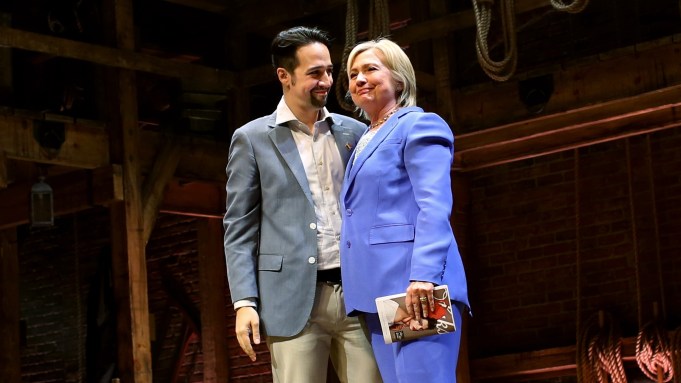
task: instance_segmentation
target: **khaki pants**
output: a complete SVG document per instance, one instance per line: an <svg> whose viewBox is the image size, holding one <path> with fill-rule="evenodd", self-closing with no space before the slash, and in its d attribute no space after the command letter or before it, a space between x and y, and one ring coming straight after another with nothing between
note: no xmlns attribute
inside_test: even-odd
<svg viewBox="0 0 681 383"><path fill-rule="evenodd" d="M366 330L357 317L346 317L343 299L342 286L319 281L310 320L302 332L293 338L267 337L267 344L271 354L273 378L274 383L326 383L329 356L342 383L381 383L381 378L371 348Z"/></svg>

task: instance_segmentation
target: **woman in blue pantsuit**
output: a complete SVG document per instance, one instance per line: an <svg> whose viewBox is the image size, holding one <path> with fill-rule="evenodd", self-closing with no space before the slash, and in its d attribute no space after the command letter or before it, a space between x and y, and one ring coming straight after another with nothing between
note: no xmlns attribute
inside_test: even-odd
<svg viewBox="0 0 681 383"><path fill-rule="evenodd" d="M371 124L358 143L348 164L340 199L343 216L341 236L341 266L347 314L364 316L372 337L372 345L384 383L455 382L461 330L461 312L469 307L464 269L450 223L453 200L451 189L451 166L453 155L453 134L447 123L436 114L426 113L416 105L416 90L414 70L407 56L399 46L386 38L358 44L351 52L348 59L349 92L354 103ZM457 327L457 332L386 345L383 340L375 304L375 297L405 292L408 312L418 320L434 308L433 287L448 284Z"/></svg>

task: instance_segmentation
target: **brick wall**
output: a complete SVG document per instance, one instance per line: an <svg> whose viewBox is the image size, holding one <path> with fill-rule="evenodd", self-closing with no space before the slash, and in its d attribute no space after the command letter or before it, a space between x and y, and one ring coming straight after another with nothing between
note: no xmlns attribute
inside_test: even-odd
<svg viewBox="0 0 681 383"><path fill-rule="evenodd" d="M22 382L83 382L86 363L86 333L87 299L90 283L97 266L97 258L108 239L108 226L102 223L109 220L105 210L95 209L87 212L57 219L53 228L33 229L23 226L18 229L20 276L21 319L26 325L25 343L21 351Z"/></svg>
<svg viewBox="0 0 681 383"><path fill-rule="evenodd" d="M600 309L613 314L625 336L635 336L640 324L653 319L653 301L665 309L659 311L671 331L681 324L681 310L678 306L681 296L681 262L678 256L681 245L681 130L675 129L644 137L632 138L478 171L470 175L471 191L470 225L474 234L466 255L474 316L470 322L469 342L472 357L493 355L575 344L578 318L583 322Z"/></svg>
<svg viewBox="0 0 681 383"><path fill-rule="evenodd" d="M71 216L58 218L52 228L34 229L24 226L19 228L21 318L26 324L26 345L22 348L22 382L86 382L86 357L88 298L100 259L105 255L109 244L109 217L107 209L93 209ZM199 309L197 239L196 219L171 215L160 215L147 247L147 263L150 313L153 319L152 356L155 382L168 382L175 375L180 381L202 382L203 370L200 337L194 334L186 311L197 313ZM265 345L258 347L258 363L252 363L241 351L234 337L234 310L229 302L224 312L228 335L230 382L271 382L269 354ZM179 352L184 352L184 363L175 371L174 364ZM187 347L183 349L184 337L188 335ZM231 303L228 290L223 292Z"/></svg>

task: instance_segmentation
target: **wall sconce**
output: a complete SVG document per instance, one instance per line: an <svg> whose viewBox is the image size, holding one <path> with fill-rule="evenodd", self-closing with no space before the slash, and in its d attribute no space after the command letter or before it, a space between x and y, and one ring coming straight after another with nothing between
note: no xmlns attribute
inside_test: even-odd
<svg viewBox="0 0 681 383"><path fill-rule="evenodd" d="M53 194L52 188L44 181L45 177L40 175L39 181L32 186L31 191L31 227L46 227L54 225Z"/></svg>

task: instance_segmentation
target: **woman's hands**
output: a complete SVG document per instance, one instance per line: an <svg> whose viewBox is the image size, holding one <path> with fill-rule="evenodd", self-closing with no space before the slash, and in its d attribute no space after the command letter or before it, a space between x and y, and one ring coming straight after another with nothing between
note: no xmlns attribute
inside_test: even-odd
<svg viewBox="0 0 681 383"><path fill-rule="evenodd" d="M429 282L412 281L406 291L405 304L409 315L420 323L423 318L427 318L430 311L435 311L433 294L434 284Z"/></svg>

